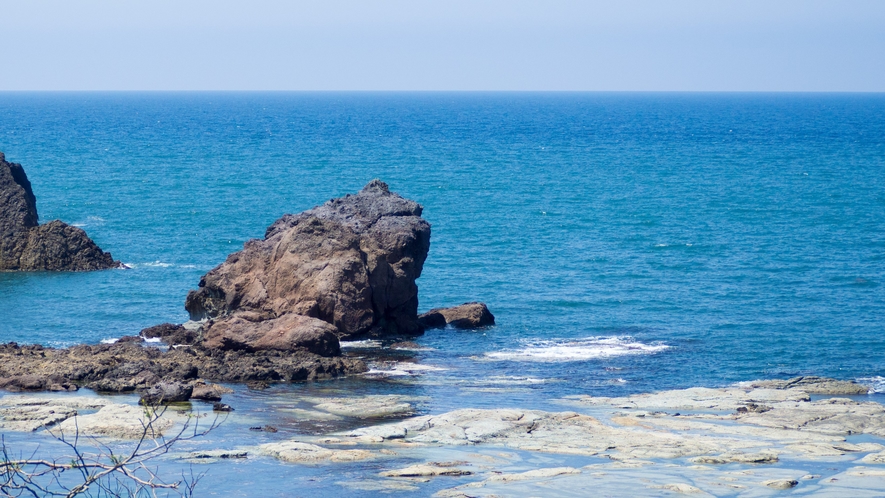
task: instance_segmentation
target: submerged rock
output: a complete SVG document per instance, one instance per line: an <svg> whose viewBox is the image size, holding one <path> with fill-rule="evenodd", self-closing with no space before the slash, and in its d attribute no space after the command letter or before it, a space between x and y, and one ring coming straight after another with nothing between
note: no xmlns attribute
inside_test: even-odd
<svg viewBox="0 0 885 498"><path fill-rule="evenodd" d="M193 321L212 319L203 334L208 344L225 349L275 349L288 350L310 343L322 350L321 354L338 354L323 336L327 331L342 339L360 335L416 335L424 331L417 319L418 289L415 281L420 275L429 249L430 225L421 217L422 206L389 191L388 185L374 179L357 194L336 199L297 215L285 215L267 228L264 240L249 240L241 251L231 254L226 261L202 277L197 290L189 292L185 305ZM274 320L286 320L275 325Z"/></svg>
<svg viewBox="0 0 885 498"><path fill-rule="evenodd" d="M514 409L461 409L442 414L413 417L394 423L361 428L343 433L343 437L359 443L390 443L400 447L435 446L490 445L530 451L605 457L627 463L643 460L688 458L689 463L699 465L729 464L762 465L777 463L785 455L790 459L811 459L856 453L859 460L868 452L881 452L885 446L874 442L850 443L845 441L846 436L863 434L869 437L885 437L885 407L876 402L857 402L843 397L812 401L805 389L815 386L792 387L784 389L742 387L716 389L696 388L635 395L621 398L572 397L561 401L593 412L594 417L583 413ZM763 401L768 406L767 410L738 412L735 408ZM869 456L868 462L878 461L879 456Z"/></svg>
<svg viewBox="0 0 885 498"><path fill-rule="evenodd" d="M306 397L302 400L315 404L314 408L334 415L363 418L378 418L411 415L416 411L412 403L416 398L399 395L367 395L358 397L344 398L331 398Z"/></svg>
<svg viewBox="0 0 885 498"><path fill-rule="evenodd" d="M4 154L0 151L0 271L84 271L117 268L122 265L109 254L103 251L91 240L82 229L68 225L57 220L39 226L35 197L22 165L6 162Z"/></svg>
<svg viewBox="0 0 885 498"><path fill-rule="evenodd" d="M431 310L419 316L419 323L425 328L440 328L450 325L455 328L464 329L471 329L494 325L495 323L495 318L484 303L476 302L470 302L458 306L447 308L439 308Z"/></svg>
<svg viewBox="0 0 885 498"><path fill-rule="evenodd" d="M258 452L290 463L315 464L329 462L355 462L376 459L379 455L375 452L359 449L350 450L330 449L313 444L296 441L289 441L277 443L269 443L258 446Z"/></svg>
<svg viewBox="0 0 885 498"><path fill-rule="evenodd" d="M870 388L852 381L844 381L828 378L813 376L804 376L783 380L771 380L754 382L749 384L752 388L785 389L799 389L809 394L834 395L861 395L869 393Z"/></svg>
<svg viewBox="0 0 885 498"><path fill-rule="evenodd" d="M399 478L420 477L453 476L462 476L473 475L472 471L462 469L456 466L448 465L448 462L428 462L430 463L413 465L405 468L386 471L380 473L380 477L395 477Z"/></svg>

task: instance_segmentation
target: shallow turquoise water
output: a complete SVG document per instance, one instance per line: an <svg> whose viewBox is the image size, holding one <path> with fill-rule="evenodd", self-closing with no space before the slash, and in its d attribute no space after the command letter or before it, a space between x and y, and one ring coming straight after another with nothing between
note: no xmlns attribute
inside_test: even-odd
<svg viewBox="0 0 885 498"><path fill-rule="evenodd" d="M42 223L56 218L82 226L101 246L134 269L78 274L0 274L0 341L62 345L117 337L163 321L184 322L183 298L203 274L284 213L301 211L381 177L396 191L423 204L433 230L431 253L419 284L422 310L472 300L487 301L500 325L480 332L434 331L419 341L434 350L408 354L443 369L423 374L420 389L440 399L431 411L465 401L523 405L534 399L582 392L613 394L807 374L857 379L881 386L885 360L885 95L736 94L0 94L0 148L10 161L23 163L34 187ZM486 388L489 376L499 385L521 381L519 390L479 401L470 389ZM400 389L385 381L379 390Z"/></svg>

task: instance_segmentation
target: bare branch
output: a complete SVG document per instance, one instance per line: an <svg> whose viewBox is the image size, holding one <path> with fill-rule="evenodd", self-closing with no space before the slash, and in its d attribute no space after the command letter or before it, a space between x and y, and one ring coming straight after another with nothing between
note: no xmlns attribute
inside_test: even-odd
<svg viewBox="0 0 885 498"><path fill-rule="evenodd" d="M204 474L194 475L192 468L189 476L182 474L180 480L166 482L153 470L147 466L146 462L170 452L175 444L204 436L219 426L224 421L217 416L208 426L200 428L199 415L188 415L187 419L173 435L166 437L157 428L158 421L166 414L167 406L145 406L140 435L132 448L119 454L109 445L94 437L89 438L96 451L92 452L84 451L79 427L75 416L73 438L66 436L62 430L54 431L46 429L47 433L70 450L70 454L50 459L36 459L37 450L27 458L11 458L5 438L0 433L0 497L14 497L31 496L35 497L56 496L75 497L95 488L101 495L114 496L129 496L147 494L155 497L157 491L173 492L181 496L191 497Z"/></svg>

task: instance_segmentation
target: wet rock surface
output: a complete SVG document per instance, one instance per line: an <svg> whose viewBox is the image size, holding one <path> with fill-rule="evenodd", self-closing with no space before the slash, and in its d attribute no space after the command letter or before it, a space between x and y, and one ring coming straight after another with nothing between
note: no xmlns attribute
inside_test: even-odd
<svg viewBox="0 0 885 498"><path fill-rule="evenodd" d="M87 271L121 267L120 263L114 260L110 254L103 251L90 239L82 229L68 225L58 219L39 226L35 197L22 165L6 162L4 154L0 151L0 271Z"/></svg>
<svg viewBox="0 0 885 498"><path fill-rule="evenodd" d="M472 329L494 325L495 323L495 318L484 303L476 302L470 302L458 306L447 308L439 308L431 310L419 316L418 320L423 327L428 329L435 328L441 328L449 325L455 328L462 329Z"/></svg>
<svg viewBox="0 0 885 498"><path fill-rule="evenodd" d="M287 382L328 379L366 371L366 365L359 359L339 357L329 358L301 350L291 352L271 351L248 352L213 350L198 345L162 350L130 343L76 346L64 349L46 348L38 345L22 346L11 343L0 346L0 386L10 391L75 390L79 387L86 387L101 392L145 392L161 382L173 381L197 387L200 399L213 400L224 392L216 388L201 388L198 379L220 382Z"/></svg>
<svg viewBox="0 0 885 498"><path fill-rule="evenodd" d="M415 411L414 398L400 395L367 395L367 396L344 398L336 397L328 398L306 397L301 400L314 404L314 409L339 416L362 418L379 418L412 415Z"/></svg>
<svg viewBox="0 0 885 498"><path fill-rule="evenodd" d="M138 335L145 339L159 339L170 346L175 345L188 345L193 344L199 340L199 328L195 329L190 329L178 324L165 323L143 329Z"/></svg>
<svg viewBox="0 0 885 498"><path fill-rule="evenodd" d="M845 381L813 376L803 376L784 380L772 380L752 382L747 384L750 387L756 388L779 389L799 389L809 394L834 395L860 395L869 393L869 387L850 381Z"/></svg>
<svg viewBox="0 0 885 498"><path fill-rule="evenodd" d="M337 463L363 461L378 458L380 453L361 449L350 449L326 448L318 445L296 441L288 441L284 442L264 444L258 447L258 452L290 463L313 464L332 462Z"/></svg>
<svg viewBox="0 0 885 498"><path fill-rule="evenodd" d="M336 484L348 489L375 491L405 491L438 496L573 496L604 495L663 496L673 494L770 496L792 490L816 496L880 496L885 493L885 423L882 404L838 397L812 398L807 391L817 390L816 382L784 388L754 387L750 383L719 389L697 388L613 398L574 396L559 401L576 411L505 409L464 409L373 425L366 415L385 417L410 416L419 398L385 395L342 396L338 390L327 391L328 395L300 396L291 399L313 407L306 415L324 421L334 413L332 426L355 422L366 426L292 438L289 427L254 418L254 414L234 412L223 415L259 441L252 446L230 449L228 435L207 447L175 456L193 462L210 463L232 458L268 456L286 464L335 466L342 471ZM43 394L48 400L22 395L0 396L0 430L35 431L45 427L70 428L74 422L71 414L78 411L77 423L86 434L122 439L136 439L144 407L117 404L107 399L67 394ZM361 476L354 466L371 461L369 474ZM737 410L750 404L769 408L761 411ZM287 416L290 410L274 402ZM818 382L832 385L829 378Z"/></svg>
<svg viewBox="0 0 885 498"><path fill-rule="evenodd" d="M756 490L757 495L800 486L815 486L818 492L826 491L817 484L800 484L820 478L797 462L816 462L822 459L852 459L863 464L884 464L885 408L882 404L836 397L812 401L810 394L825 389L842 393L855 393L860 389L853 383L817 378L800 382L760 382L719 389L696 388L613 398L574 396L560 401L581 411L556 412L513 409L462 409L442 414L413 417L401 421L342 432L337 437L362 445L389 445L401 453L410 448L432 448L483 447L554 454L604 457L612 462L559 472L562 468L538 469L516 474L489 472L484 480L465 484L440 492L438 496L476 496L500 494L531 494L540 489L594 489L591 483L610 482L609 471L623 475L622 484L639 475L645 476L639 495L655 496L662 491L708 495ZM833 497L856 485L864 487L880 470L859 468L823 485L840 484ZM380 475L393 478L407 475L434 477L435 470L422 463L409 467L385 471ZM496 468L474 460L475 470ZM856 435L874 439L860 442L846 440ZM735 471L735 466L751 466L756 471ZM559 488L552 484L561 480L570 482Z"/></svg>
<svg viewBox="0 0 885 498"><path fill-rule="evenodd" d="M421 217L422 206L391 192L384 182L374 180L357 194L335 199L298 215L285 215L268 228L263 240L254 239L246 243L242 251L231 254L226 261L201 278L198 290L189 292L185 306L194 320L212 319L204 331L205 343L225 349L288 349L309 343L323 354L335 354L325 334L346 338L362 335L417 335L423 331L417 320L418 290L415 281L420 276L430 243L430 225Z"/></svg>
<svg viewBox="0 0 885 498"><path fill-rule="evenodd" d="M139 439L144 435L147 416L144 407L114 402L106 398L71 395L49 398L35 397L24 395L7 395L0 398L0 429L27 432L49 429L56 433L70 436L107 437L119 439ZM160 418L150 426L156 435L162 434L177 422L172 415Z"/></svg>

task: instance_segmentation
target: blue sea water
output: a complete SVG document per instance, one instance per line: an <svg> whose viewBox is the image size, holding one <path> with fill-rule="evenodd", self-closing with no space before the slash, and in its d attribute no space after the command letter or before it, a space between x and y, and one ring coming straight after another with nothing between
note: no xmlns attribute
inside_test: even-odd
<svg viewBox="0 0 885 498"><path fill-rule="evenodd" d="M83 227L94 240L133 269L85 273L0 274L0 340L60 346L120 337L157 323L186 321L183 299L205 273L284 213L297 212L358 189L373 178L382 178L395 191L422 204L433 228L431 252L419 283L421 310L475 300L487 302L499 325L482 331L431 331L418 341L429 350L408 355L438 369L423 374L419 389L435 397L432 411L467 402L520 405L568 393L616 394L798 375L825 375L883 386L885 371L885 94L856 94L206 93L130 93L12 94L0 94L0 152L24 166L36 193L41 223L57 218ZM477 388L523 386L499 397L475 397ZM361 390L398 392L400 383L360 386Z"/></svg>

